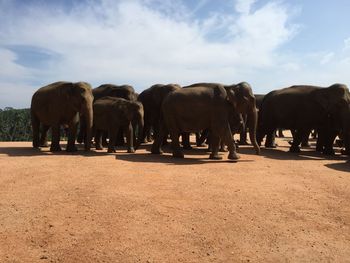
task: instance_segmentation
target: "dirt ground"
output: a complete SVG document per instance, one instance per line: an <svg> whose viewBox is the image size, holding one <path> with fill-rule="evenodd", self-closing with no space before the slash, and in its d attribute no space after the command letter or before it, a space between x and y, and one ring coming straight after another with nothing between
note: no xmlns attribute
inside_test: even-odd
<svg viewBox="0 0 350 263"><path fill-rule="evenodd" d="M255 155L251 146L240 147L241 159L236 163L227 161L225 152L223 161L210 161L204 148L185 151L185 159L174 159L169 152L161 156L149 154L150 144L143 147L134 154L128 154L122 149L115 154L108 154L104 151L51 154L46 147L40 151L32 149L29 142L10 143L0 142L0 262L350 262L350 165L348 157L337 155L329 159L307 148L300 154L288 153L288 138L278 140L278 149L263 149L260 156Z"/></svg>

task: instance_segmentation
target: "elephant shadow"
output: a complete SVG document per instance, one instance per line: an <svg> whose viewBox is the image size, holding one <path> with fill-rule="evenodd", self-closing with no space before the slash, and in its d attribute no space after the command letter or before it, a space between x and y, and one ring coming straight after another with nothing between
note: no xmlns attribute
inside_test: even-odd
<svg viewBox="0 0 350 263"><path fill-rule="evenodd" d="M62 151L56 152L51 152L49 151L49 147L44 147L40 149L36 149L31 147L32 146L27 146L15 147L17 146L9 147L0 147L0 155L6 155L9 157L21 157L42 156L53 156L74 155L79 155L83 156L90 157L98 156L106 154L106 152L88 151L84 151L84 149L83 145L77 145L78 149L78 151L74 152L69 152L65 151L66 147L66 143L60 143L60 145L62 149Z"/></svg>
<svg viewBox="0 0 350 263"><path fill-rule="evenodd" d="M150 144L140 146L140 149L146 150L142 152L134 154L123 153L116 155L116 159L132 162L139 163L165 163L171 165L194 165L210 163L237 163L234 161L228 160L224 158L222 160L209 160L209 153L206 148L200 147L202 148L194 148L190 150L184 150L185 158L174 158L172 155L171 145L167 145L162 148L164 153L160 155L156 154L150 154L151 148L151 144ZM254 160L240 160L237 162L250 162ZM228 153L223 153L223 157L224 157ZM195 155L197 157L191 157Z"/></svg>
<svg viewBox="0 0 350 263"><path fill-rule="evenodd" d="M337 163L325 164L325 166L331 169L333 169L339 171L346 172L350 172L350 160L346 160L348 161L341 163Z"/></svg>

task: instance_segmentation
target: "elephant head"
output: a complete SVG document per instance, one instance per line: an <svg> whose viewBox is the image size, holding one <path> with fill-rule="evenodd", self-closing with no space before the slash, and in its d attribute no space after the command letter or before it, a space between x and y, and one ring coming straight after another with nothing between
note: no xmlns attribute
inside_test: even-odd
<svg viewBox="0 0 350 263"><path fill-rule="evenodd" d="M255 97L249 84L245 82L242 82L237 84L224 86L227 93L228 99L235 107L238 113L245 115L247 115L248 119L247 127L249 128L249 134L251 142L257 154L261 153L260 152L260 148L257 142L256 137L257 119L258 117Z"/></svg>
<svg viewBox="0 0 350 263"><path fill-rule="evenodd" d="M71 103L76 111L80 113L81 118L85 118L84 119L86 126L85 150L90 150L91 146L91 141L93 121L93 100L92 89L89 83L83 82L78 82L73 84L69 91L67 95L68 99Z"/></svg>

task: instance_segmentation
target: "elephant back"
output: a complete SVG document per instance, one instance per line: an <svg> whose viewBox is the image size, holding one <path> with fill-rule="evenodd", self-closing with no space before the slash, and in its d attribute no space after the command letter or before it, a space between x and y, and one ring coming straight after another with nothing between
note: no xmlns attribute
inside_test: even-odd
<svg viewBox="0 0 350 263"><path fill-rule="evenodd" d="M97 100L103 97L109 96L112 97L124 98L124 99L132 101L136 100L137 95L136 97L135 91L133 87L129 85L123 85L119 86L112 84L103 84L98 87L93 89L94 100Z"/></svg>

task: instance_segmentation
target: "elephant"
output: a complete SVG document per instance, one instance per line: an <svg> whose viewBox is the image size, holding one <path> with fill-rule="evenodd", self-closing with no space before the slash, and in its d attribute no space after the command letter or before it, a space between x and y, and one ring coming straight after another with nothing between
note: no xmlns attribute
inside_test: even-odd
<svg viewBox="0 0 350 263"><path fill-rule="evenodd" d="M252 132L250 134L251 141L253 145L256 150L259 148L256 141L256 129L257 121L256 100L254 95L250 92L251 90L245 88L244 84L248 84L249 88L250 87L248 83L242 81L243 85L223 85L226 90L230 90L235 86L234 91L239 95L242 100L247 100L247 104L236 112L231 110L229 116L229 121L232 135L237 132L241 130L246 130L246 127L250 127ZM212 88L219 84L216 83L198 83L183 87L184 88L189 88L199 86L211 87ZM189 148L189 138L187 135L184 145ZM225 147L223 141L219 150L224 151ZM201 144L203 140L197 140L197 144ZM247 116L249 116L249 120L247 122ZM251 106L250 104L254 104L256 106Z"/></svg>
<svg viewBox="0 0 350 263"><path fill-rule="evenodd" d="M145 122L143 137L142 136L143 142L149 133L150 135L150 130L153 129L154 137L158 136L159 130L159 125L161 113L161 106L164 99L168 94L172 92L182 88L177 84L166 84L168 85L160 84L156 84L143 91L139 94L138 99L143 104L144 110L144 124Z"/></svg>
<svg viewBox="0 0 350 263"><path fill-rule="evenodd" d="M47 145L46 138L47 131L51 126L52 130L52 141L50 149L53 152L62 150L59 143L60 139L60 125L68 125L68 142L66 150L70 152L76 151L75 140L77 129L77 125L79 121L79 114L84 115L86 136L85 145L85 150L90 150L91 145L91 132L93 121L93 98L91 85L85 82L79 82L75 83L59 81L40 88L36 91L32 97L31 106L31 118L33 133L33 147L36 148ZM40 123L42 128L40 137Z"/></svg>
<svg viewBox="0 0 350 263"><path fill-rule="evenodd" d="M93 89L92 92L94 97L94 101L107 96L123 98L130 101L136 101L137 99L137 95L133 87L129 85L121 85L107 84L103 84ZM80 144L84 139L85 124L83 120L80 124L80 129L77 140ZM123 145L124 143L123 131L121 129L118 135L117 145ZM107 145L105 137L103 140L105 145L106 143Z"/></svg>
<svg viewBox="0 0 350 263"><path fill-rule="evenodd" d="M290 147L290 152L300 152L299 144L309 133L312 129L316 129L319 134L316 150L321 151L325 154L334 154L333 143L335 137L339 130L343 130L346 135L344 139L346 147L349 150L349 138L350 124L349 120L350 112L350 98L349 91L346 85L340 84L334 84L328 87L324 87L305 85L297 85L273 91L267 94L264 99L259 114L258 139L259 143L267 134L266 145L272 144L274 130L278 127L293 130L294 134L292 145Z"/></svg>
<svg viewBox="0 0 350 263"><path fill-rule="evenodd" d="M127 145L129 153L134 153L140 144L140 138L142 137L144 122L144 113L143 106L140 102L127 100L122 98L112 97L107 96L96 100L93 105L94 115L94 123L96 150L102 150L101 137L101 131L107 131L110 139L108 146L108 153L115 152L115 143L117 139L118 130L122 128L126 131ZM138 134L139 132L138 140L134 148L133 128L132 123L134 122L138 123Z"/></svg>
<svg viewBox="0 0 350 263"><path fill-rule="evenodd" d="M255 138L257 114L254 97L250 85L244 81L238 84L229 86L213 83L199 83L186 88L176 90L168 94L162 104L162 114L161 129L158 137L156 137L151 149L151 153L156 154L162 154L161 142L165 134L169 132L172 140L173 156L183 159L184 155L180 148L179 141L179 134L185 132L197 132L209 128L211 132L211 138L213 147L212 152L209 157L211 159L223 159L218 153L220 137L225 142L228 147L229 151L228 159L235 160L239 159L233 139L229 123L229 114L233 107L238 113L248 113L251 117L251 138L257 154L259 154L260 150Z"/></svg>

